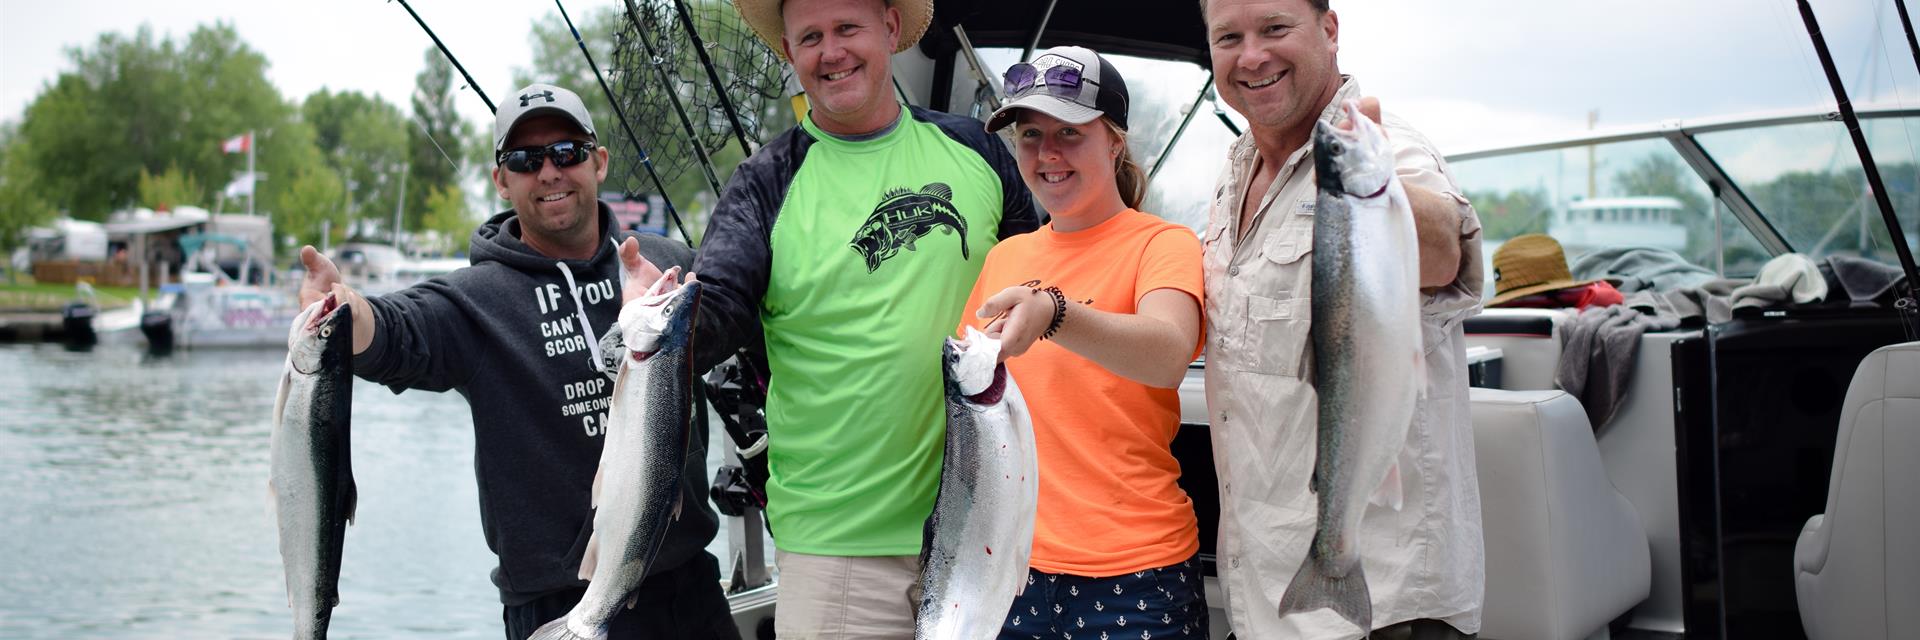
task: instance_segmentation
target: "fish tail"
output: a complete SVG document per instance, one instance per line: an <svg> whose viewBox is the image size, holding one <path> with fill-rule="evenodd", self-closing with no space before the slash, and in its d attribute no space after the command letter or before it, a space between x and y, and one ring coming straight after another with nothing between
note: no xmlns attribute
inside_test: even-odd
<svg viewBox="0 0 1920 640"><path fill-rule="evenodd" d="M583 636L575 634L568 626L569 617L563 617L542 625L527 640L605 640L608 636L604 629L591 636Z"/></svg>
<svg viewBox="0 0 1920 640"><path fill-rule="evenodd" d="M1324 608L1329 609L1352 623L1364 633L1371 630L1371 607L1370 594L1362 568L1357 561L1344 576L1336 576L1331 570L1331 560L1311 552L1287 587L1278 607L1278 616L1284 618L1291 613L1302 613ZM1317 534L1311 548L1318 550L1322 546Z"/></svg>

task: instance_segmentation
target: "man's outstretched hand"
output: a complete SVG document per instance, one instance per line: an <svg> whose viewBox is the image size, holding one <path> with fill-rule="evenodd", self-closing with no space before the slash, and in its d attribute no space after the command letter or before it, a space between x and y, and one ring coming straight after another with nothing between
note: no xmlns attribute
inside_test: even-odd
<svg viewBox="0 0 1920 640"><path fill-rule="evenodd" d="M302 246L300 258L306 273L302 280L299 292L299 300L303 309L323 299L330 293L342 304L349 307L354 317L353 343L352 350L356 356L371 346L375 332L374 312L365 298L343 283L338 270L332 261L311 246Z"/></svg>

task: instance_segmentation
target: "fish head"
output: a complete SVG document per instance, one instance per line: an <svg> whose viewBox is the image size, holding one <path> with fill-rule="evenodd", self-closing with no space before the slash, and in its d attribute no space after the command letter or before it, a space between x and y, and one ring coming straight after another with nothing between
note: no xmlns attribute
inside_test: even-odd
<svg viewBox="0 0 1920 640"><path fill-rule="evenodd" d="M943 354L943 364L946 375L948 395L974 404L989 405L997 403L1005 386L1006 372L998 357L1001 349L1001 340L986 335L975 327L967 327L967 337L963 339L947 338Z"/></svg>
<svg viewBox="0 0 1920 640"><path fill-rule="evenodd" d="M862 257L870 273L878 269L883 261L897 251L897 247L889 248L894 234L884 223L876 219L871 219L859 229L849 245L854 250Z"/></svg>
<svg viewBox="0 0 1920 640"><path fill-rule="evenodd" d="M295 317L290 329L288 348L288 360L295 370L305 374L317 373L340 348L351 343L351 308L338 300L333 294L329 293L322 299L310 305Z"/></svg>
<svg viewBox="0 0 1920 640"><path fill-rule="evenodd" d="M678 283L679 268L668 269L649 289L646 294L623 305L619 319L623 342L634 361L644 361L662 352L678 352L684 350L690 342L694 317L702 285L696 280Z"/></svg>
<svg viewBox="0 0 1920 640"><path fill-rule="evenodd" d="M1349 100L1342 104L1344 117L1338 125L1328 119L1317 122L1313 136L1313 149L1318 185L1321 190L1368 198L1382 195L1394 174L1394 154L1382 128L1360 112L1357 101Z"/></svg>

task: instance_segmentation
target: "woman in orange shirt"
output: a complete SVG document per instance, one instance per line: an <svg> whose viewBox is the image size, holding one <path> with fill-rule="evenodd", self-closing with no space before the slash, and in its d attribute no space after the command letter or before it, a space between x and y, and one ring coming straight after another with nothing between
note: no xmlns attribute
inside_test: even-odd
<svg viewBox="0 0 1920 640"><path fill-rule="evenodd" d="M1101 630L1132 637L1206 637L1206 609L1197 562L1198 529L1190 498L1176 484L1180 469L1169 448L1179 426L1177 387L1202 344L1201 244L1190 229L1138 211L1147 179L1126 148L1127 89L1112 65L1089 49L1060 46L1009 69L1005 78L1009 103L991 115L988 131L1012 127L1015 155L1026 184L1053 217L1037 232L1005 239L990 252L961 322L1000 336L1009 371L1020 386L1033 417L1040 471L1039 501L1028 585L1009 611L1002 638L1096 637Z"/></svg>

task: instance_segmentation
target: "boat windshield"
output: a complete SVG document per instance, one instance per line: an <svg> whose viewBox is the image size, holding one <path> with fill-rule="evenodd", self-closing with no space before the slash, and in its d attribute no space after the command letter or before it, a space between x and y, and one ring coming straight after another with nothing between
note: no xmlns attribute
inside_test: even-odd
<svg viewBox="0 0 1920 640"><path fill-rule="evenodd" d="M1562 243L1578 273L1580 255L1600 250L1639 247L1672 250L1690 262L1730 278L1752 278L1772 256L1791 251L1819 260L1832 255L1856 256L1897 265L1893 246L1844 125L1819 112L1802 113L1694 123L1670 122L1653 128L1597 134L1585 139L1461 153L1451 157L1453 169L1481 216L1488 259L1501 242L1524 233L1549 233ZM1863 111L1865 130L1911 247L1920 213L1920 165L1915 164L1914 115L1891 110ZM1629 204L1649 202L1652 197L1679 203L1668 225L1660 215L1638 215ZM1723 185L1717 198L1711 184Z"/></svg>
<svg viewBox="0 0 1920 640"><path fill-rule="evenodd" d="M1899 264L1890 237L1843 122L1823 121L1701 134L1697 139L1743 190L1794 250L1816 259L1837 254L1860 256L1891 265ZM1870 118L1861 124L1910 248L1920 234L1920 167L1915 160L1916 140L1920 140L1920 117Z"/></svg>

